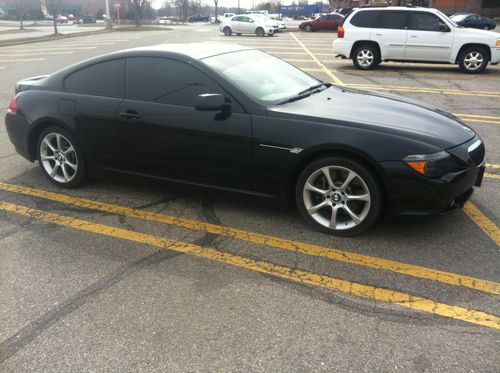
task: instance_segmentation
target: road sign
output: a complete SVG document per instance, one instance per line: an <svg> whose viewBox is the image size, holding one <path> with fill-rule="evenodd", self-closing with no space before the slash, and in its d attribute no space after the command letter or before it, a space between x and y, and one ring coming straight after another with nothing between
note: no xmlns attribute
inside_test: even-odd
<svg viewBox="0 0 500 373"><path fill-rule="evenodd" d="M120 0L115 0L114 7L117 11L119 9L121 8L121 4Z"/></svg>

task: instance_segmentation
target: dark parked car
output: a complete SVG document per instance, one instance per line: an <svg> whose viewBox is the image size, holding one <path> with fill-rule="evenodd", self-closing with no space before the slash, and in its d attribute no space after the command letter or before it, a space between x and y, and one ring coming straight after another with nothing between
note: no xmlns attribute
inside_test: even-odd
<svg viewBox="0 0 500 373"><path fill-rule="evenodd" d="M306 21L300 24L299 27L302 30L310 32L311 31L328 30L332 30L336 31L338 27L342 22L344 18L341 14L329 14L327 15L322 15L313 20Z"/></svg>
<svg viewBox="0 0 500 373"><path fill-rule="evenodd" d="M477 14L456 14L450 17L454 22L461 26L469 28L474 28L488 30L492 30L496 28L496 22L493 20Z"/></svg>
<svg viewBox="0 0 500 373"><path fill-rule="evenodd" d="M19 81L5 118L8 134L18 153L31 161L38 160L42 172L55 184L62 187L75 187L83 182L89 170L102 169L182 183L273 198L295 197L298 208L307 221L322 231L342 235L358 234L368 228L385 212L392 214L438 214L463 204L480 184L484 170L485 148L479 136L453 116L430 105L397 96L336 86L318 80L284 61L258 50L234 45L199 43L152 46L121 51L88 60L46 76Z"/></svg>
<svg viewBox="0 0 500 373"><path fill-rule="evenodd" d="M198 15L195 15L188 17L188 22L208 22L210 21L210 17L208 16Z"/></svg>
<svg viewBox="0 0 500 373"><path fill-rule="evenodd" d="M96 22L95 18L91 15L86 15L81 18L80 22L84 24L89 24L94 23Z"/></svg>

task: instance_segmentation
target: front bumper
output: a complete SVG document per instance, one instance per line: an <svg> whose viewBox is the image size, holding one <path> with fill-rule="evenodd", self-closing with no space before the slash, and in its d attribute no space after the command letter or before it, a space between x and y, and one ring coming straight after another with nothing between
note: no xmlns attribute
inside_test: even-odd
<svg viewBox="0 0 500 373"><path fill-rule="evenodd" d="M500 63L500 47L494 47L492 48L491 49L491 59L490 63L493 65Z"/></svg>
<svg viewBox="0 0 500 373"><path fill-rule="evenodd" d="M404 214L415 215L437 215L458 207L462 207L472 194L474 186L480 186L485 167L484 157L480 164L475 164L468 154L467 149L480 138L476 136L475 138L461 145L446 151L467 162L469 167L463 171L447 174L438 179L431 179L413 170L402 161L391 161L379 162L384 171L389 211L390 215Z"/></svg>

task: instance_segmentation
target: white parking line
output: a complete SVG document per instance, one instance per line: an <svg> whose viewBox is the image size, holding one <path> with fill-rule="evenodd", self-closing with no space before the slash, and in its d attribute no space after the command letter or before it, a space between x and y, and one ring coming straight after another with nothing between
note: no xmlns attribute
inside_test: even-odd
<svg viewBox="0 0 500 373"><path fill-rule="evenodd" d="M37 61L41 61L46 59L44 58L34 58L32 59L18 59L4 60L0 60L0 63L16 62L20 62Z"/></svg>
<svg viewBox="0 0 500 373"><path fill-rule="evenodd" d="M0 56L1 57L15 57L20 56L20 57L24 56L28 56L49 55L56 55L67 54L71 54L74 52L72 51L60 51L58 52L45 52L25 53L18 53L6 54L2 53Z"/></svg>

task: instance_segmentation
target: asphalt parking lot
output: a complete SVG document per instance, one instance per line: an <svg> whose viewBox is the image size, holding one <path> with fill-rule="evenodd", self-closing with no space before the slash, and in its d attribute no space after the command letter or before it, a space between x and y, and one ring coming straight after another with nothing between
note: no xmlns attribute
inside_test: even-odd
<svg viewBox="0 0 500 373"><path fill-rule="evenodd" d="M117 32L12 46L0 47L0 108L7 108L16 81L26 77L46 74L93 56L130 47L198 41L236 43L262 49L293 64L319 78L341 85L384 91L429 102L454 113L481 135L486 143L488 163L485 178L465 208L434 219L389 218L358 238L333 237L310 230L293 208L283 209L269 201L108 175L73 190L56 189L37 167L16 154L1 121L0 139L0 371L334 371L497 372L500 359L500 193L500 66L489 66L482 75L463 75L456 66L387 63L370 72L355 70L350 61L335 60L330 52L333 33L288 32L271 37L240 36L224 37L213 25L175 27L172 31Z"/></svg>

